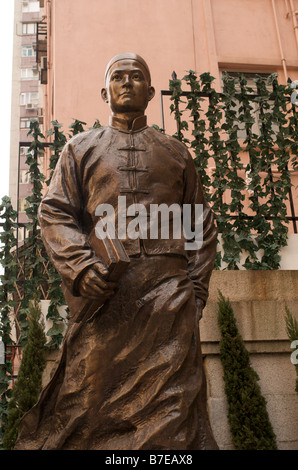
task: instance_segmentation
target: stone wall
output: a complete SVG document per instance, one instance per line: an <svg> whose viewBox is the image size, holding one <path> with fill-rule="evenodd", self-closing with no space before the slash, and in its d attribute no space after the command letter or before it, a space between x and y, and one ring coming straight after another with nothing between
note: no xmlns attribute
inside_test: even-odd
<svg viewBox="0 0 298 470"><path fill-rule="evenodd" d="M292 350L287 336L285 322L285 304L298 320L298 271L281 271L213 271L210 286L210 296L200 324L202 347L208 387L208 405L212 427L220 449L233 449L227 416L227 403L224 391L223 370L219 356L219 345L220 333L217 321L218 309L218 290L231 301L239 331L249 352L252 366L260 377L260 385L262 393L266 400L268 413L277 438L278 448L298 450L298 395L295 391L296 370L291 361Z"/></svg>

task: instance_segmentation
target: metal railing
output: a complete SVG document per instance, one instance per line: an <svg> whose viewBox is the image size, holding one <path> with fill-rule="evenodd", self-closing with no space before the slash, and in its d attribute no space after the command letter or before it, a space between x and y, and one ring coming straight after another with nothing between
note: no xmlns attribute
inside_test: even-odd
<svg viewBox="0 0 298 470"><path fill-rule="evenodd" d="M296 207L295 207L293 190L292 189L293 185L291 185L288 191L289 212L286 217L287 220L292 223L293 233L297 234L298 232L297 225L298 227L298 213ZM173 92L169 90L161 90L160 95L160 108L161 122L161 126L160 130L165 133L165 124L164 97L167 96L171 97L173 94ZM210 99L210 94L203 92L197 92L196 96L200 99L204 98L208 100ZM253 220L254 216L241 213L241 217L245 220ZM180 96L186 98L190 95L191 91L183 91ZM254 100L259 97L259 95L250 93L249 98L250 100ZM238 215L231 215L230 218L235 220L240 216ZM292 109L293 114L297 115L297 111L294 105ZM266 216L266 220L272 220L275 218L270 216ZM244 145L243 147L243 152L245 153ZM177 126L178 129L178 123Z"/></svg>

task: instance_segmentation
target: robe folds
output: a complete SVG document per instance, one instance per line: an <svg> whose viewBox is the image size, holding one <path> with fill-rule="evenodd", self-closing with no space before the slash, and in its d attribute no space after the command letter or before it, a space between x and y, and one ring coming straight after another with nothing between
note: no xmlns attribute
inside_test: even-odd
<svg viewBox="0 0 298 470"><path fill-rule="evenodd" d="M65 339L60 362L49 384L42 392L39 402L23 419L16 449L145 450L214 449L216 445L213 438L206 409L205 383L200 346L198 320L192 283L187 274L187 263L181 256L142 256L132 259L130 269L120 280L117 294L87 323L70 323ZM139 282L131 282L137 277Z"/></svg>
<svg viewBox="0 0 298 470"><path fill-rule="evenodd" d="M186 148L178 141L147 127L144 116L133 122L132 129L125 130L113 119L109 126L84 133L70 140L62 153L47 193L41 203L39 216L44 243L49 255L71 293L79 298L79 282L82 274L98 260L88 242L88 236L99 218L95 215L97 204L110 203L117 209L117 196L126 194L128 203L155 204L202 204L204 221L203 244L199 250L187 252L185 248L185 238L155 239L123 239L123 244L130 258L130 266L118 281L115 293L90 319L76 323L71 316L61 349L61 355L51 379L42 392L37 403L21 420L16 450L175 450L218 449L210 425L206 405L206 389L199 334L199 312L195 299L207 302L209 282L215 258L216 230L212 211L205 200L193 161Z"/></svg>

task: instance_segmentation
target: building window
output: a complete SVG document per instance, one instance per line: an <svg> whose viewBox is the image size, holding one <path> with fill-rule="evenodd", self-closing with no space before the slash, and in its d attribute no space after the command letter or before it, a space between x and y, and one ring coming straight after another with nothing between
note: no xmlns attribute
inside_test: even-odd
<svg viewBox="0 0 298 470"><path fill-rule="evenodd" d="M39 120L36 118L21 118L20 121L20 128L23 129L29 129L30 127L30 122L37 121Z"/></svg>
<svg viewBox="0 0 298 470"><path fill-rule="evenodd" d="M31 45L29 46L22 46L22 57L32 57L36 56L36 52Z"/></svg>
<svg viewBox="0 0 298 470"><path fill-rule="evenodd" d="M22 34L25 35L35 35L37 31L37 23L23 23L22 28Z"/></svg>
<svg viewBox="0 0 298 470"><path fill-rule="evenodd" d="M30 179L30 175L26 169L22 169L21 171L20 169L20 183L25 184L29 184L31 182Z"/></svg>
<svg viewBox="0 0 298 470"><path fill-rule="evenodd" d="M38 92L24 92L26 93L21 93L20 98L20 105L23 106L25 105L28 109L37 108L38 106L39 99L39 95Z"/></svg>
<svg viewBox="0 0 298 470"><path fill-rule="evenodd" d="M28 208L30 204L29 203L26 199L27 198L19 198L19 212L25 212L26 208Z"/></svg>
<svg viewBox="0 0 298 470"><path fill-rule="evenodd" d="M21 146L20 149L20 156L26 156L29 152L29 146Z"/></svg>
<svg viewBox="0 0 298 470"><path fill-rule="evenodd" d="M27 1L23 0L22 7L22 11L23 13L34 12L39 12L40 10L40 5L39 1Z"/></svg>
<svg viewBox="0 0 298 470"><path fill-rule="evenodd" d="M21 69L21 79L24 80L33 80L38 79L38 71L36 67L36 69L32 68L23 68L25 69Z"/></svg>

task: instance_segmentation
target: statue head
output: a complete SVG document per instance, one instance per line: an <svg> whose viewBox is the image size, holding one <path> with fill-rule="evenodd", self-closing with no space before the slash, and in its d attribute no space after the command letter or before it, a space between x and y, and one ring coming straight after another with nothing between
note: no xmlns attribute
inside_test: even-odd
<svg viewBox="0 0 298 470"><path fill-rule="evenodd" d="M118 55L111 59L107 66L105 76L105 88L101 89L101 94L104 101L108 103L113 114L119 114L140 115L144 113L149 101L154 97L155 91L151 84L151 80L149 68L143 58L136 54L132 53L126 53Z"/></svg>

